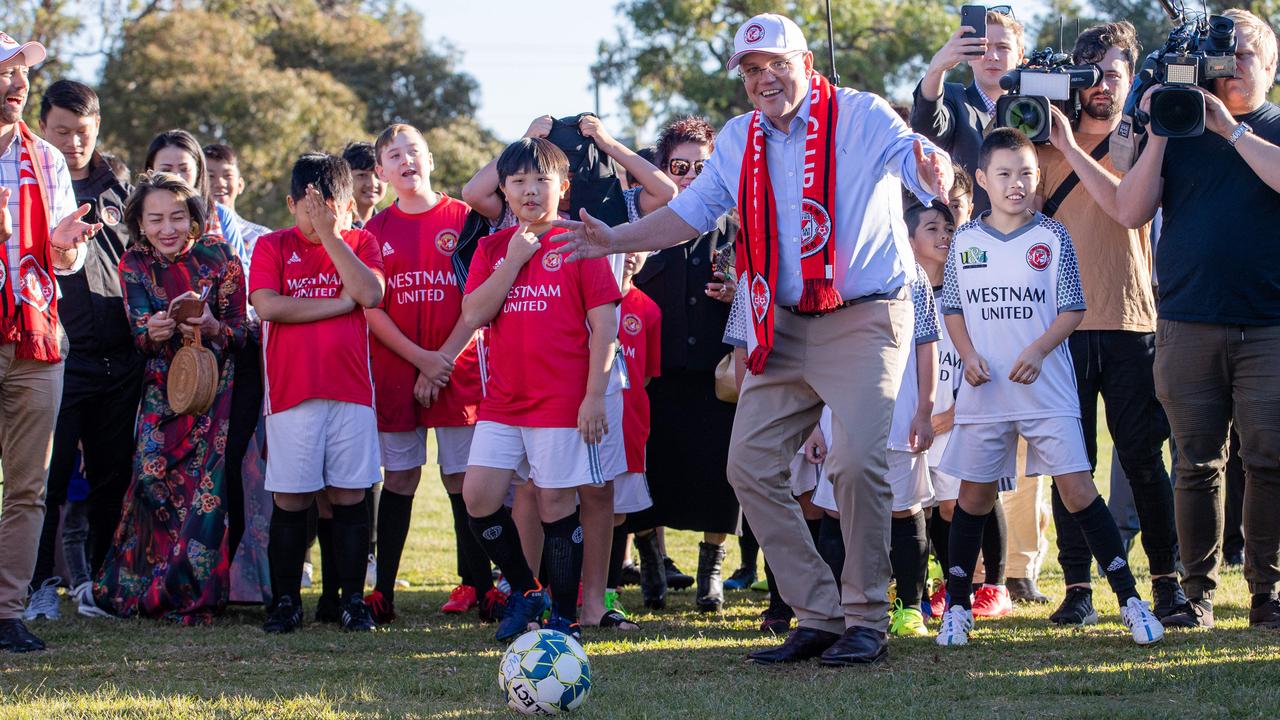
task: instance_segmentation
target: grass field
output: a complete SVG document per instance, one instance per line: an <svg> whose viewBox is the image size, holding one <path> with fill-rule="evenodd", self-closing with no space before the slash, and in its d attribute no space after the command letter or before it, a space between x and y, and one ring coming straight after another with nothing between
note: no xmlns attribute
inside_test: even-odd
<svg viewBox="0 0 1280 720"><path fill-rule="evenodd" d="M666 613L637 615L644 628L639 633L587 632L586 643L596 683L587 704L574 715L583 718L888 718L907 717L1274 718L1280 710L1280 633L1249 630L1243 580L1237 570L1224 574L1216 631L1172 632L1154 648L1136 648L1119 622L1115 602L1101 586L1095 594L1104 623L1084 630L1060 630L1047 622L1048 608L1019 607L1012 618L980 622L970 647L942 650L929 638L892 641L890 661L875 669L826 670L813 664L785 669L757 668L743 664L744 653L776 641L755 630L764 595L748 592L731 594L722 616L696 614L691 591L672 594ZM260 632L261 608L234 608L213 628L186 629L148 621L94 621L77 618L65 603L63 621L32 624L53 649L24 656L0 655L0 718L461 718L510 716L495 688L499 651L490 627L437 612L454 581L451 527L446 499L437 482L423 480L402 575L414 586L396 594L401 621L377 633L353 636L313 623L289 637L269 637ZM695 564L696 536L672 532L668 544L686 571ZM1062 579L1053 560L1048 561L1041 587L1056 599L1062 596ZM1148 588L1142 552L1132 553L1142 589ZM640 607L639 591L628 587L623 600L630 608ZM732 541L725 574L737 566L737 547ZM316 595L305 598L309 616Z"/></svg>

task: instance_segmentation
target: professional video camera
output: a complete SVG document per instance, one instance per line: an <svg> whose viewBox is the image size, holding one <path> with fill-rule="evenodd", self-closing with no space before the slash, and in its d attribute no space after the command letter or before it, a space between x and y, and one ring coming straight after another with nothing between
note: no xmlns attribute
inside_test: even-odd
<svg viewBox="0 0 1280 720"><path fill-rule="evenodd" d="M1157 0L1175 25L1163 47L1147 56L1137 74L1125 105L1122 120L1112 137L1112 154L1118 170L1128 170L1138 155L1138 139L1149 127L1151 134L1168 137L1192 137L1202 135L1205 129L1205 99L1196 86L1209 89L1213 79L1234 77L1236 44L1233 21L1228 17L1186 12L1173 6L1169 0ZM1150 94L1150 111L1140 110L1140 102L1149 89L1156 84L1164 85Z"/></svg>
<svg viewBox="0 0 1280 720"><path fill-rule="evenodd" d="M1071 54L1055 53L1051 47L1029 54L1022 65L1001 77L1000 84L1007 93L996 102L996 126L1016 128L1028 136L1034 143L1048 142L1052 124L1051 103L1058 103L1070 117L1078 111L1078 91L1097 85L1102 80L1102 72L1096 64L1073 65Z"/></svg>

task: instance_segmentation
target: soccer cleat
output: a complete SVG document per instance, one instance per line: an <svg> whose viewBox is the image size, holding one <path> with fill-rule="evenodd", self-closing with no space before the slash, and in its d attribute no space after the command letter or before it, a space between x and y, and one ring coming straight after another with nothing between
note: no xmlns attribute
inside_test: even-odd
<svg viewBox="0 0 1280 720"><path fill-rule="evenodd" d="M1007 616L1013 612L1012 602L1007 589L1004 585L994 585L984 584L976 590L974 599L972 603L972 614L976 617L995 618Z"/></svg>
<svg viewBox="0 0 1280 720"><path fill-rule="evenodd" d="M333 595L322 595L318 599L314 617L315 621L319 622L336 624L341 622L341 608L337 597Z"/></svg>
<svg viewBox="0 0 1280 720"><path fill-rule="evenodd" d="M368 632L376 629L377 625L372 615L370 608L359 595L351 595L343 605L342 609L341 626L344 631L353 632ZM386 603L393 619L394 617L394 609L389 607L391 603Z"/></svg>
<svg viewBox="0 0 1280 720"><path fill-rule="evenodd" d="M1280 628L1280 601L1275 598L1271 598L1260 607L1250 609L1249 618L1249 627Z"/></svg>
<svg viewBox="0 0 1280 720"><path fill-rule="evenodd" d="M750 590L757 592L768 592L770 589L767 577L758 580L750 585Z"/></svg>
<svg viewBox="0 0 1280 720"><path fill-rule="evenodd" d="M1098 615L1092 604L1092 593L1090 588L1074 587L1067 589L1065 597L1059 606L1050 616L1050 620L1055 624L1080 626L1096 624L1098 620Z"/></svg>
<svg viewBox="0 0 1280 720"><path fill-rule="evenodd" d="M496 633L496 639L500 642L506 642L526 632L531 625L539 625L544 612L550 608L548 598L540 584L523 594L514 594L509 597L504 615L499 623Z"/></svg>
<svg viewBox="0 0 1280 720"><path fill-rule="evenodd" d="M1214 627L1214 617L1212 601L1205 598L1194 598L1189 600L1169 615L1162 619L1162 624L1168 627L1199 628L1210 629Z"/></svg>
<svg viewBox="0 0 1280 720"><path fill-rule="evenodd" d="M1153 602L1153 611L1157 618L1163 619L1177 612L1188 601L1176 577L1160 577L1152 580Z"/></svg>
<svg viewBox="0 0 1280 720"><path fill-rule="evenodd" d="M60 620L60 599L57 589L61 579L54 577L46 580L31 594L26 608L23 613L23 620L30 621L42 618L49 620Z"/></svg>
<svg viewBox="0 0 1280 720"><path fill-rule="evenodd" d="M607 612L609 610L616 611L625 616L628 614L621 601L620 596L617 590L610 590L606 589L604 601Z"/></svg>
<svg viewBox="0 0 1280 720"><path fill-rule="evenodd" d="M891 614L891 620L888 634L901 637L927 636L929 632L925 624L922 613L918 607L904 607L899 599L895 604Z"/></svg>
<svg viewBox="0 0 1280 720"><path fill-rule="evenodd" d="M561 632L579 641L582 639L581 627L577 621L568 619L554 612L553 612L543 624L544 629Z"/></svg>
<svg viewBox="0 0 1280 720"><path fill-rule="evenodd" d="M968 641L968 635L972 631L974 622L973 614L969 610L957 605L952 605L942 617L940 629L936 638L936 643L941 646L953 646L966 645Z"/></svg>
<svg viewBox="0 0 1280 720"><path fill-rule="evenodd" d="M314 565L310 562L304 562L301 583L301 587L304 589L309 589L313 586L314 578Z"/></svg>
<svg viewBox="0 0 1280 720"><path fill-rule="evenodd" d="M664 556L663 561L663 565L665 572L667 587L673 590L683 590L693 586L695 581L694 577L684 573L677 567L672 559Z"/></svg>
<svg viewBox="0 0 1280 720"><path fill-rule="evenodd" d="M267 619L263 626L264 632L271 634L284 634L292 632L301 625L303 617L301 606L295 606L292 598L287 595L279 599L268 615Z"/></svg>
<svg viewBox="0 0 1280 720"><path fill-rule="evenodd" d="M478 612L479 619L485 623L495 622L504 616L509 594L495 587L489 589L479 603Z"/></svg>
<svg viewBox="0 0 1280 720"><path fill-rule="evenodd" d="M1121 618L1123 623L1130 631L1135 642L1139 645L1149 645L1160 641L1164 636L1164 628L1159 619L1151 612L1149 604L1136 597L1131 597L1121 609Z"/></svg>
<svg viewBox="0 0 1280 720"><path fill-rule="evenodd" d="M627 562L622 566L619 577L619 585L624 587L627 586L638 586L641 581L641 574L639 566L632 562Z"/></svg>
<svg viewBox="0 0 1280 720"><path fill-rule="evenodd" d="M791 622L794 617L794 611L784 603L770 605L761 615L760 632L781 636L790 632Z"/></svg>
<svg viewBox="0 0 1280 720"><path fill-rule="evenodd" d="M939 618L945 613L947 604L946 588L945 583L941 583L929 597L928 602L930 613L930 617Z"/></svg>
<svg viewBox="0 0 1280 720"><path fill-rule="evenodd" d="M93 596L93 585L91 581L87 581L73 588L70 594L76 605L77 614L84 617L105 618L113 617L109 612L97 606L96 602Z"/></svg>
<svg viewBox="0 0 1280 720"><path fill-rule="evenodd" d="M730 577L724 580L722 588L726 591L738 591L748 589L756 580L756 573L755 569L746 567L740 567L732 573Z"/></svg>
<svg viewBox="0 0 1280 720"><path fill-rule="evenodd" d="M474 587L466 585L458 585L451 593L448 600L441 606L440 611L446 613L464 613L478 606L478 602L477 592Z"/></svg>
<svg viewBox="0 0 1280 720"><path fill-rule="evenodd" d="M374 623L382 625L393 623L397 617L393 601L385 596L379 590L375 590L364 598L364 602Z"/></svg>

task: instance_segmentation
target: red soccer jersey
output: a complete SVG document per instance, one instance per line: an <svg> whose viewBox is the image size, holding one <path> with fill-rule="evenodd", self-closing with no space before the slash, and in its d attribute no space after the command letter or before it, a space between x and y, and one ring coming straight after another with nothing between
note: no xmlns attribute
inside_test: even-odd
<svg viewBox="0 0 1280 720"><path fill-rule="evenodd" d="M262 322L262 337L266 382L266 414L281 412L310 399L321 398L372 406L374 402L369 353L369 334L363 308L357 307L346 314L308 323ZM336 298L342 290L342 282L323 244L310 242L295 226L262 236L257 241L252 258L249 284L250 294L259 289L271 289L283 296L302 298ZM370 233L355 229L343 231L343 239L361 261L381 276L382 262L377 243Z"/></svg>
<svg viewBox="0 0 1280 720"><path fill-rule="evenodd" d="M659 376L661 368L660 345L661 312L656 303L639 289L634 287L622 298L619 338L627 365L630 387L624 391L624 413L623 428L628 472L637 473L646 472L645 448L650 432L650 406L645 384L647 379Z"/></svg>
<svg viewBox="0 0 1280 720"><path fill-rule="evenodd" d="M469 209L466 204L443 195L434 207L421 214L408 214L394 204L374 216L366 226L381 247L387 288L381 307L403 334L420 347L437 351L452 332L460 317L462 296L451 261ZM420 427L455 427L475 424L478 403L483 393L474 338L456 360L449 382L429 409L417 404L412 393L418 374L417 368L373 337L372 342L372 363L379 429L384 432L404 432Z"/></svg>
<svg viewBox="0 0 1280 720"><path fill-rule="evenodd" d="M587 310L620 301L620 291L607 261L601 258L566 263L561 255L548 251L559 244L552 238L564 231L554 228L541 237L541 247L520 270L504 302L503 308L490 324L486 392L479 410L479 419L515 426L575 428L586 387L590 355ZM518 227L511 227L481 240L471 262L467 285L469 293L479 288L505 259L508 243Z"/></svg>

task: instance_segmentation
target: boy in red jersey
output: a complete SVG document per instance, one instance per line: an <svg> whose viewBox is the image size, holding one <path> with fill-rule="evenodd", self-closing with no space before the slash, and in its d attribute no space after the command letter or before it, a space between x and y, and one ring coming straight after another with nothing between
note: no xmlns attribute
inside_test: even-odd
<svg viewBox="0 0 1280 720"><path fill-rule="evenodd" d="M371 218L364 228L373 234L381 248L388 287L381 306L366 313L374 338L372 358L384 484L378 508L377 579L374 590L366 599L376 622L383 624L393 621L395 580L409 528L413 500L426 459L427 428L434 428L441 476L453 510L461 582L441 611L466 612L485 597L487 615L496 600L488 559L467 526L462 487L478 405L483 393L473 328L461 320L462 296L451 261L470 207L433 189L430 176L434 160L421 133L410 125L393 124L381 133L374 146L377 178L395 190L397 201Z"/></svg>
<svg viewBox="0 0 1280 720"><path fill-rule="evenodd" d="M368 631L375 627L362 595L369 531L364 492L380 480L376 422L365 309L381 303L384 289L381 255L373 235L349 228L353 193L350 169L342 159L316 152L301 155L293 169L288 205L298 225L260 237L256 246L250 270L250 300L260 315L267 387L265 409L269 449L265 485L274 500L268 549L275 600L263 629L270 634L294 631L302 620L300 587L307 542L307 514L317 496L324 495L332 505L336 571L341 591L341 623L347 631Z"/></svg>
<svg viewBox="0 0 1280 720"><path fill-rule="evenodd" d="M472 531L511 585L511 595L496 637L505 641L525 631L546 609L546 600L522 551L518 532L504 503L514 472L534 478L544 533L543 567L553 595L553 611L547 627L578 636L576 601L583 563L582 532L577 509L579 493L613 494L608 482L625 471L621 391L608 392L617 335L616 307L621 292L606 260L567 263L553 250L559 230L552 227L562 195L568 190L567 159L559 149L543 138L525 138L507 147L496 162L500 185L520 224L481 240L472 261L461 312L469 326L489 325L488 385L481 405L464 485L464 495Z"/></svg>

